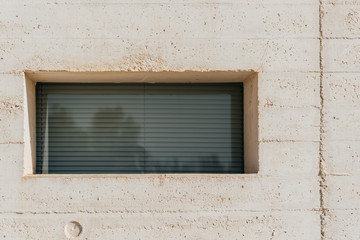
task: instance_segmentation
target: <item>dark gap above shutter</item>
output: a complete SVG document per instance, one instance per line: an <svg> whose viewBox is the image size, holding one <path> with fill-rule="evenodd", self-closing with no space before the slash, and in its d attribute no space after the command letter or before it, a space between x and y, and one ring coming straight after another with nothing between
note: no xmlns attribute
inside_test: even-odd
<svg viewBox="0 0 360 240"><path fill-rule="evenodd" d="M121 173L125 174L146 173L244 173L243 83L230 83L152 84L105 84L63 83L38 83L36 87L36 135L36 174L54 174Z"/></svg>

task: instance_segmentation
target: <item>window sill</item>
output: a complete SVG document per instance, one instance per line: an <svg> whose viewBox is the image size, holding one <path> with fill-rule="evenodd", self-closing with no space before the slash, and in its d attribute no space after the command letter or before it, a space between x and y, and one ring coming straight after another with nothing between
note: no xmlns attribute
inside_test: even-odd
<svg viewBox="0 0 360 240"><path fill-rule="evenodd" d="M29 174L22 177L23 179L42 178L82 178L86 179L93 178L104 178L125 179L123 178L130 179L140 179L138 178L145 179L143 178L154 179L160 178L164 179L166 178L171 179L175 178L179 179L188 178L240 178L251 178L258 177L258 173L243 173L239 174Z"/></svg>

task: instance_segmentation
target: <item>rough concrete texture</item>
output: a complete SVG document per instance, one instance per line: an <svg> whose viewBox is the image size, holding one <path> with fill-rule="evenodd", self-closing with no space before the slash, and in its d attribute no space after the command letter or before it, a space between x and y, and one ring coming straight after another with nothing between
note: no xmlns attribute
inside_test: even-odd
<svg viewBox="0 0 360 240"><path fill-rule="evenodd" d="M322 143L323 179L322 203L324 212L323 217L323 231L325 239L360 239L360 233L359 229L360 215L360 150L359 125L360 87L359 83L360 77L359 71L360 63L360 44L359 40L360 26L360 2L347 0L325 0L322 9L323 18L322 23L323 50L322 59L323 68L322 89Z"/></svg>
<svg viewBox="0 0 360 240"><path fill-rule="evenodd" d="M77 239L325 239L360 239L360 123L359 101L360 87L360 2L356 0L270 0L266 1L234 0L219 1L193 0L102 1L96 0L20 1L0 0L0 239L64 239L72 237L65 226L74 220L81 225L82 231ZM205 176L198 175L118 176L24 176L25 144L24 128L27 111L25 103L25 70L106 71L229 71L252 70L259 73L259 174Z"/></svg>

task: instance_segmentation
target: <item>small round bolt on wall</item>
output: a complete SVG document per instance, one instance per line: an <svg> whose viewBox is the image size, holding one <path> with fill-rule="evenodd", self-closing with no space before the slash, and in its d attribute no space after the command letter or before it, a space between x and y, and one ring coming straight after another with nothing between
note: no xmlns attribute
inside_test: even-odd
<svg viewBox="0 0 360 240"><path fill-rule="evenodd" d="M71 221L65 225L65 235L69 238L77 238L82 232L82 227L79 223L75 221Z"/></svg>

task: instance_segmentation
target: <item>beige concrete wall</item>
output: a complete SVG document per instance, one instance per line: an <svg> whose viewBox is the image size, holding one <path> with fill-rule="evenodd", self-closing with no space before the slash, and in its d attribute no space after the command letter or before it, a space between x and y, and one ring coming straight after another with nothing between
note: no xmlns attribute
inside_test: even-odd
<svg viewBox="0 0 360 240"><path fill-rule="evenodd" d="M120 0L116 1L104 0L12 1L0 0L0 239L67 239L63 229L68 222L78 221L84 230L77 239L233 239L359 239L360 203L359 113L360 21L360 4L355 0L270 0L266 1L234 0L219 1L191 0ZM25 130L29 121L24 70L37 71L41 70L94 71L258 71L259 174L238 175L217 175L77 176L24 176L29 142L28 134Z"/></svg>
<svg viewBox="0 0 360 240"><path fill-rule="evenodd" d="M326 239L360 239L360 231L359 227L360 219L360 113L360 17L360 1L326 0L322 9L323 13L323 70L324 74L323 81L323 138L322 154L325 172L323 202L326 213L324 220L324 230Z"/></svg>

